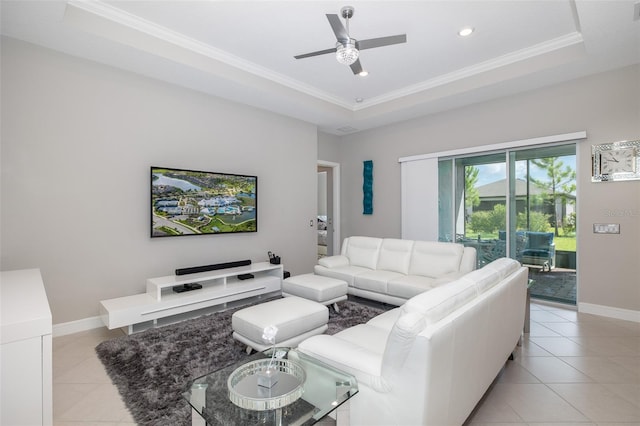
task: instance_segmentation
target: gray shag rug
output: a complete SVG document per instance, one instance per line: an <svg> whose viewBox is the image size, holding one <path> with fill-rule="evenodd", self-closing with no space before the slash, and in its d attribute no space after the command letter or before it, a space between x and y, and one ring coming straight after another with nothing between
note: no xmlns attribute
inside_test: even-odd
<svg viewBox="0 0 640 426"><path fill-rule="evenodd" d="M158 426L163 425L191 425L191 408L181 396L187 389L192 380L243 359L248 356L245 351L246 346L232 339L231 317L240 307L167 326L147 330L133 335L120 337L100 343L96 348L96 352L135 420L140 425ZM377 307L349 300L339 303L339 314L331 308L327 334L333 334L348 327L362 323L385 311L385 307Z"/></svg>

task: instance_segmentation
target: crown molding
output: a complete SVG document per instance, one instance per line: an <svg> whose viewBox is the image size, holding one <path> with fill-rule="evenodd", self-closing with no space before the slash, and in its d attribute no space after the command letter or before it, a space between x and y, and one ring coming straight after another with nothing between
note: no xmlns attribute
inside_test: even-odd
<svg viewBox="0 0 640 426"><path fill-rule="evenodd" d="M584 42L582 34L574 32L530 47L506 54L484 62L433 78L417 84L405 87L393 92L367 100L366 104L354 105L354 111L360 110L432 89L452 83L490 71L492 71L515 63L534 58L560 49L579 44Z"/></svg>
<svg viewBox="0 0 640 426"><path fill-rule="evenodd" d="M69 0L66 5L76 8L104 19L135 30L157 39L189 51L223 63L251 74L271 81L297 91L344 108L353 111L353 105L337 97L298 81L217 48L139 17L123 10L112 6L101 1L79 0Z"/></svg>

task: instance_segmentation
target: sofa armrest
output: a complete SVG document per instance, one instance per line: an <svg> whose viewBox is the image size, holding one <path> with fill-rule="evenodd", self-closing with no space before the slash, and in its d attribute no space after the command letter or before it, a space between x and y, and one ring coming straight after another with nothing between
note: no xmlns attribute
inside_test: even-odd
<svg viewBox="0 0 640 426"><path fill-rule="evenodd" d="M460 271L464 274L472 271L476 269L477 265L477 250L473 247L465 247L463 253L460 266Z"/></svg>
<svg viewBox="0 0 640 426"><path fill-rule="evenodd" d="M335 367L356 377L358 382L374 389L379 392L388 392L389 389L381 375L382 363L382 355L373 352L351 342L329 335L317 335L303 341L298 347L299 351L316 358L327 364Z"/></svg>
<svg viewBox="0 0 640 426"><path fill-rule="evenodd" d="M333 256L324 257L318 260L318 265L323 266L327 268L335 268L343 266L349 266L349 260L346 256L342 255L335 255Z"/></svg>
<svg viewBox="0 0 640 426"><path fill-rule="evenodd" d="M388 338L383 358L381 373L390 389L392 384L405 366L405 362L413 346L416 337L426 326L426 322L424 316L416 311L402 314L396 321Z"/></svg>

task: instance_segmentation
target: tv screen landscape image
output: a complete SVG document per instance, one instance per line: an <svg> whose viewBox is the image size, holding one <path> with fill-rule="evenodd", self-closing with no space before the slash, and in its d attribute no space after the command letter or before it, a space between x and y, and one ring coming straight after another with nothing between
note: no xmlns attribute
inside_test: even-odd
<svg viewBox="0 0 640 426"><path fill-rule="evenodd" d="M161 237L214 234L257 232L257 177L255 176L187 170L159 167L151 167L151 237Z"/></svg>

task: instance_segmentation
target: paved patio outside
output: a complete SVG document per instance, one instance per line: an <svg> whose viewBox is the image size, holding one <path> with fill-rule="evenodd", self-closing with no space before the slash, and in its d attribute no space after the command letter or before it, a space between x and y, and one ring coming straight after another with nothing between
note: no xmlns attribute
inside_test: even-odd
<svg viewBox="0 0 640 426"><path fill-rule="evenodd" d="M530 268L529 278L535 281L530 289L532 298L536 298L574 305L576 304L576 270L571 269L555 268L548 272L542 272L540 268Z"/></svg>

